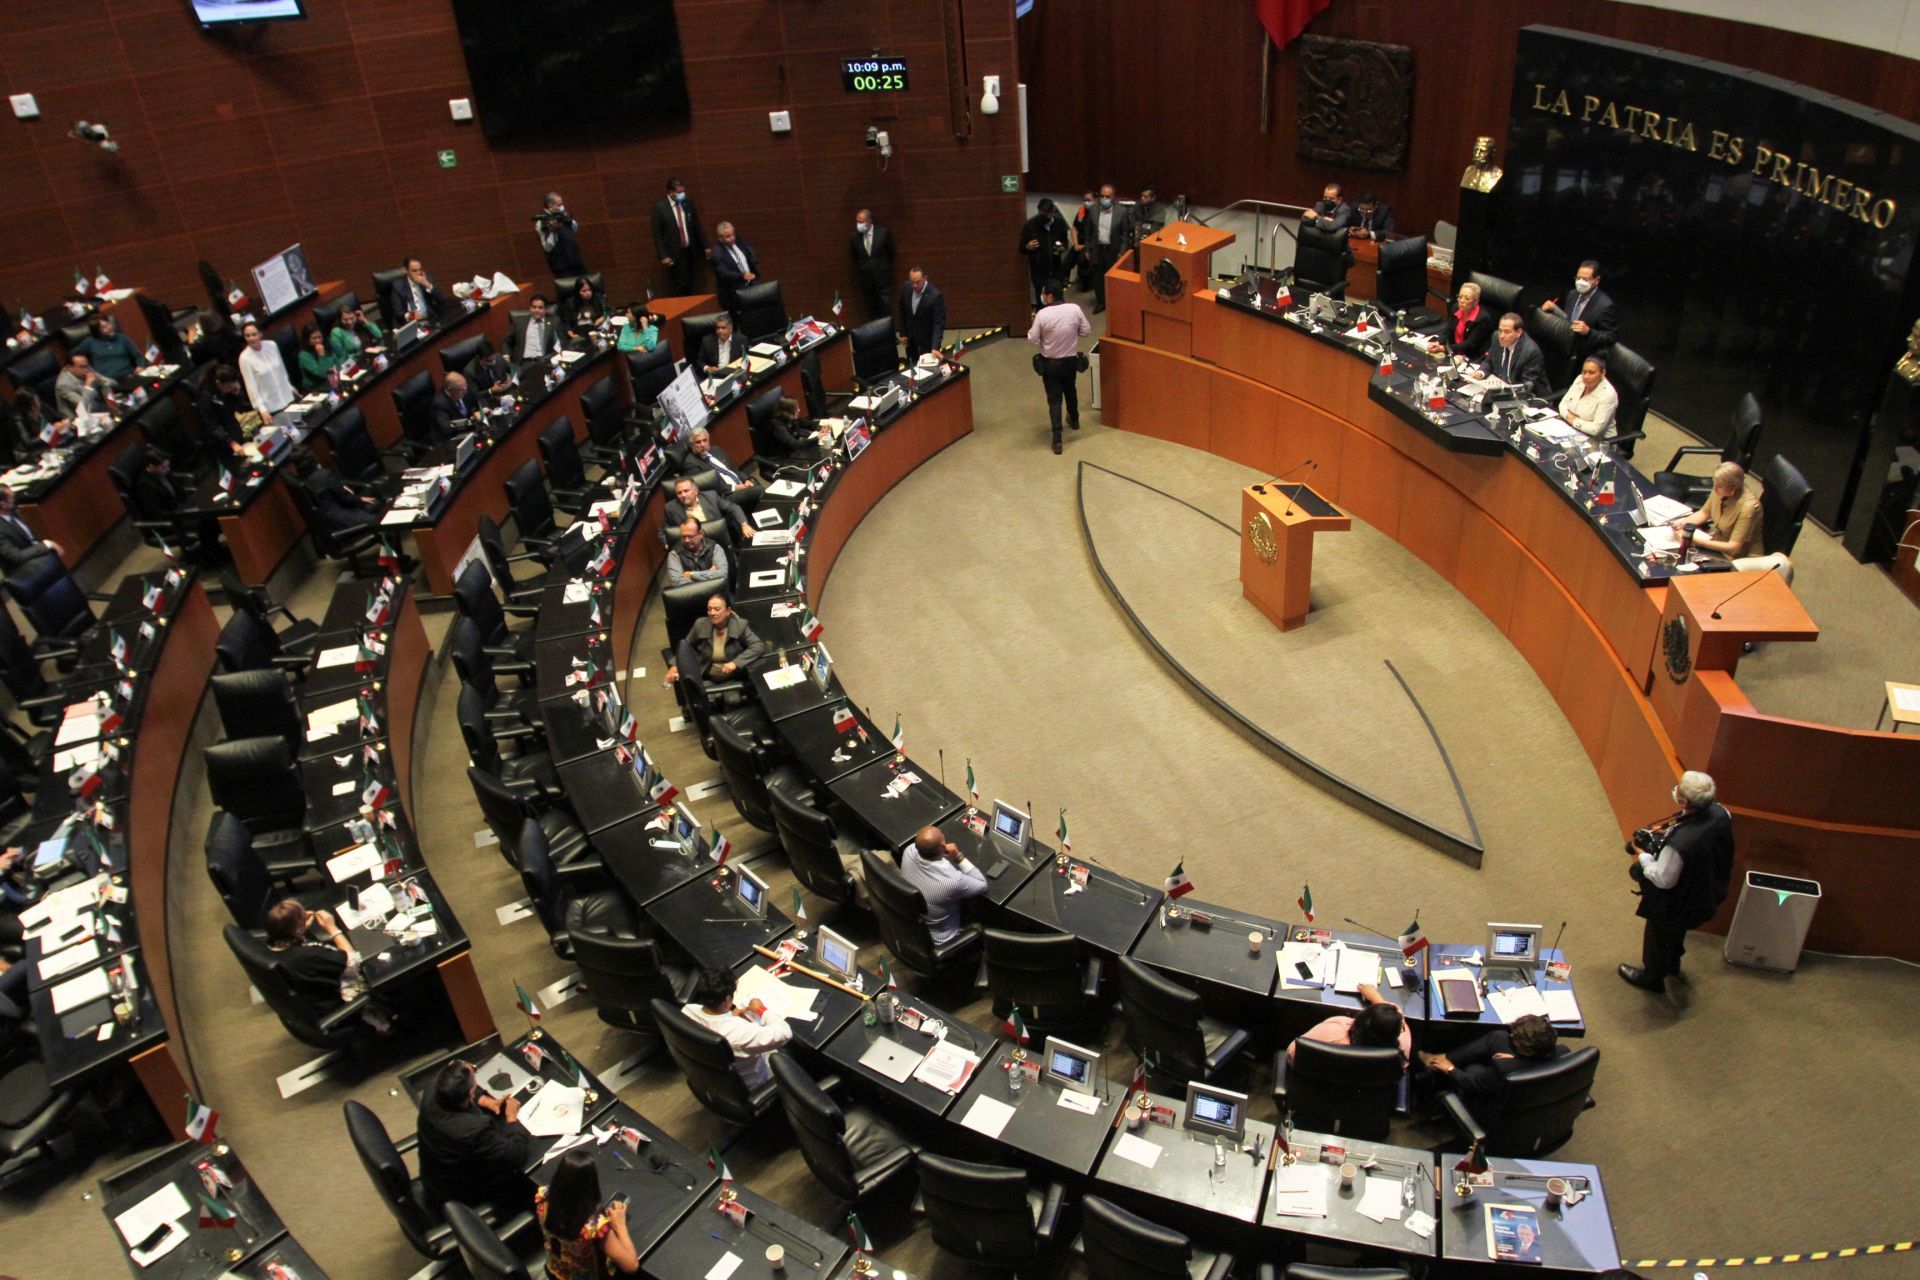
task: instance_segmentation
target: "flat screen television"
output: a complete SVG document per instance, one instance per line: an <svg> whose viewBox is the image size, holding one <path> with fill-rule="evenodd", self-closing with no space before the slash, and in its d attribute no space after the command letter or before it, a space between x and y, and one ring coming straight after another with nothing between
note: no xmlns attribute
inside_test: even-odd
<svg viewBox="0 0 1920 1280"><path fill-rule="evenodd" d="M202 26L207 28L263 22L304 19L306 15L304 0L191 0L195 16Z"/></svg>
<svg viewBox="0 0 1920 1280"><path fill-rule="evenodd" d="M690 119L690 106L672 0L541 0L537 4L479 0L454 0L453 6L483 134L492 141L615 126L678 126Z"/></svg>

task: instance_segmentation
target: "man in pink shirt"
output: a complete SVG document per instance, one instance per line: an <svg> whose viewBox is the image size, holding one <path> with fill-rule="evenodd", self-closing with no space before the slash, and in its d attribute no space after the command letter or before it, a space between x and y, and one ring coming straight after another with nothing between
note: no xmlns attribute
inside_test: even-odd
<svg viewBox="0 0 1920 1280"><path fill-rule="evenodd" d="M1045 387L1051 423L1052 453L1062 454L1062 403L1064 399L1067 425L1076 430L1080 427L1076 384L1079 365L1078 339L1091 335L1090 324L1083 310L1076 304L1063 301L1064 286L1060 281L1050 279L1041 288L1042 305L1035 315L1027 337L1029 342L1041 348L1035 362Z"/></svg>
<svg viewBox="0 0 1920 1280"><path fill-rule="evenodd" d="M1338 1015L1325 1019L1305 1032L1302 1037L1322 1042L1375 1048L1398 1046L1404 1068L1412 1053L1411 1032L1398 1006L1385 999L1374 985L1360 984L1356 991L1365 1005L1357 1016ZM1289 1045L1287 1057L1290 1064L1294 1057L1293 1045Z"/></svg>

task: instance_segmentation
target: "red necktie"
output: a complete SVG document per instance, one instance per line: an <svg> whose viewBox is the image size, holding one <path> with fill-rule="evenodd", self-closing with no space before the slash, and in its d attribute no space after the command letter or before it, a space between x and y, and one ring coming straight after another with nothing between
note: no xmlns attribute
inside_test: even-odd
<svg viewBox="0 0 1920 1280"><path fill-rule="evenodd" d="M679 203L675 202L673 206L676 221L679 231L680 244L683 248L688 247L689 243L683 208Z"/></svg>

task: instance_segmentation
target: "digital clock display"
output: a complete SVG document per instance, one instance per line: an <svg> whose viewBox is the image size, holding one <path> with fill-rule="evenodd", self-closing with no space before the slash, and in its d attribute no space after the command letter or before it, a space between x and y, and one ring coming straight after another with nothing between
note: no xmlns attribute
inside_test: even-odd
<svg viewBox="0 0 1920 1280"><path fill-rule="evenodd" d="M904 59L872 57L843 60L843 86L846 91L856 93L904 91L908 88L907 64Z"/></svg>

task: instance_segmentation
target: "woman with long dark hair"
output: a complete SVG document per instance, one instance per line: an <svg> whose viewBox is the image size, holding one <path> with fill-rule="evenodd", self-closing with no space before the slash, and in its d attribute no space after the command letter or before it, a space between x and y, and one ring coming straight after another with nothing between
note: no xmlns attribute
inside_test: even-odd
<svg viewBox="0 0 1920 1280"><path fill-rule="evenodd" d="M639 1256L626 1227L626 1201L618 1199L603 1211L596 1163L588 1150L577 1148L561 1156L550 1186L537 1189L535 1203L546 1246L546 1272L550 1280L597 1280L617 1274L632 1274L638 1270Z"/></svg>

